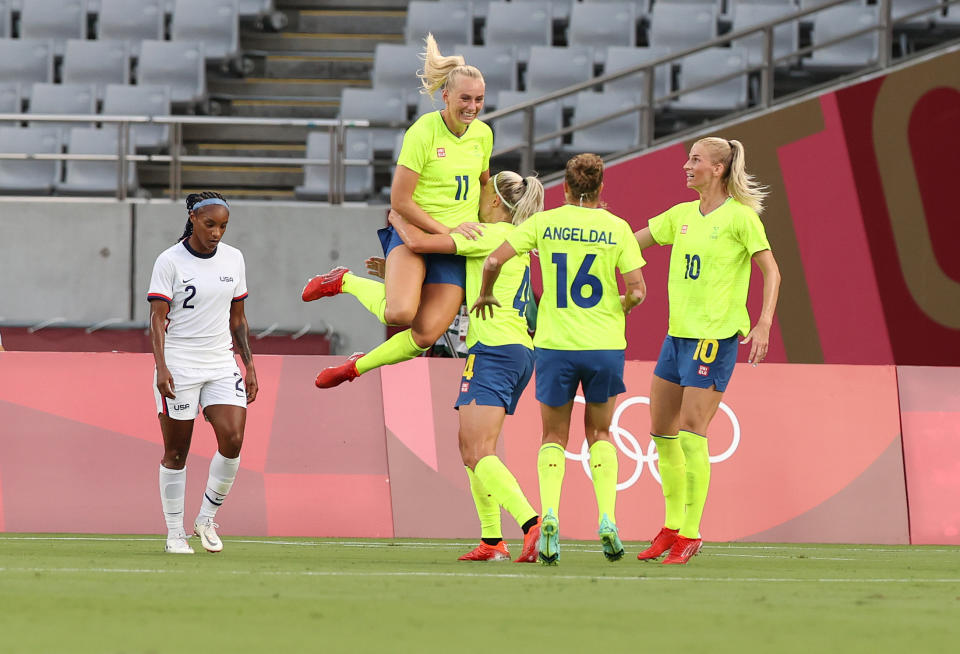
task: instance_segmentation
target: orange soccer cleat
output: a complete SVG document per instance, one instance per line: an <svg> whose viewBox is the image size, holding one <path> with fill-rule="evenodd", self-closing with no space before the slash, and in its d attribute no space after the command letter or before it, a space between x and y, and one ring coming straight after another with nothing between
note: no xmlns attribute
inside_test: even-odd
<svg viewBox="0 0 960 654"><path fill-rule="evenodd" d="M694 556L698 554L702 546L702 539L689 539L682 536L678 535L668 555L662 563L665 564L685 564Z"/></svg>
<svg viewBox="0 0 960 654"><path fill-rule="evenodd" d="M351 381L360 375L356 367L356 361L364 355L363 353L354 353L342 364L338 366L327 367L320 372L317 377L315 383L317 387L322 389L335 387L346 381Z"/></svg>
<svg viewBox="0 0 960 654"><path fill-rule="evenodd" d="M644 561L649 560L655 560L671 549L678 536L678 530L670 529L663 527L652 541L650 547L638 554L637 558Z"/></svg>
<svg viewBox="0 0 960 654"><path fill-rule="evenodd" d="M344 267L336 267L327 273L315 276L309 280L302 291L301 297L304 302L309 302L320 298L334 296L342 292L343 276L350 271Z"/></svg>
<svg viewBox="0 0 960 654"><path fill-rule="evenodd" d="M541 520L539 518L534 526L532 526L524 536L523 546L521 554L514 562L517 563L537 563L539 551L538 546L540 535Z"/></svg>
<svg viewBox="0 0 960 654"><path fill-rule="evenodd" d="M481 541L481 543L473 550L459 557L458 560L463 561L501 561L510 559L510 555L506 544L503 540L495 546L490 545Z"/></svg>

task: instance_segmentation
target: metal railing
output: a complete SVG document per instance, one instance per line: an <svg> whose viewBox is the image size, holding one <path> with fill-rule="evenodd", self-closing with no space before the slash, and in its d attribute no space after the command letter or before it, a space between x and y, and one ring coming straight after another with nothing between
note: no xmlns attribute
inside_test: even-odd
<svg viewBox="0 0 960 654"><path fill-rule="evenodd" d="M179 198L182 188L182 165L194 163L206 164L227 163L241 165L263 164L296 166L309 165L329 165L329 199L332 204L342 204L345 194L345 167L369 165L370 161L346 159L345 154L345 128L369 128L371 122L364 120L251 118L179 116L47 114L1 113L0 122L76 123L81 124L98 123L115 125L118 131L117 154L35 153L0 153L1 160L118 161L116 198L126 200L128 188L128 164L132 162L165 163L169 168L169 194L172 200ZM293 127L326 128L330 136L329 158L289 157L204 156L183 154L183 125L231 126L250 125L261 127ZM129 150L131 125L169 125L168 154L132 154Z"/></svg>
<svg viewBox="0 0 960 654"><path fill-rule="evenodd" d="M878 0L877 22L867 27L775 57L773 40L775 27L806 18L830 8L850 4L850 0L830 0L810 8L796 11L760 24L721 35L711 40L650 61L593 78L515 105L484 114L483 121L489 122L523 112L523 133L520 143L494 151L494 156L520 151L520 172L526 175L534 171L535 145L639 111L640 131L640 146L628 148L613 154L620 156L647 149L656 143L654 124L656 108L680 97L755 72L760 75L760 90L756 109L765 109L790 100L792 96L774 99L774 73L778 64L799 58L816 50L829 47L871 32L879 32L878 58L876 62L858 69L856 74L889 67L891 63L894 25L940 10L951 4L959 4L960 0L942 0L938 4L892 19L892 0ZM534 130L536 108L597 86L638 74L643 74L643 99L633 107L611 112L602 116L537 136ZM759 33L763 35L763 61L752 66L748 61L742 70L716 77L704 83L673 91L655 98L654 79L656 67L671 66L685 57L710 48L727 46L737 40ZM675 133L663 138L677 138Z"/></svg>

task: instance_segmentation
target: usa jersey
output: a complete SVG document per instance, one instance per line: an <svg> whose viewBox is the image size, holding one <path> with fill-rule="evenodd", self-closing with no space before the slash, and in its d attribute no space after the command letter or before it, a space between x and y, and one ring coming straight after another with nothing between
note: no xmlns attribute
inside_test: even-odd
<svg viewBox="0 0 960 654"><path fill-rule="evenodd" d="M147 300L164 300L170 305L167 321L164 353L167 366L194 368L219 368L235 365L229 321L232 302L244 300L248 296L243 255L238 249L221 242L212 254L204 254L194 251L185 240L160 253L154 265Z"/></svg>

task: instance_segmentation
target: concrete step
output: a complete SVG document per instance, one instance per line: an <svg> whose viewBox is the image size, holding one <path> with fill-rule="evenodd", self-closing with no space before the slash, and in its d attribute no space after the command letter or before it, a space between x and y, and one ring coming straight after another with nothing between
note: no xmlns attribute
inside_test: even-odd
<svg viewBox="0 0 960 654"><path fill-rule="evenodd" d="M404 34L407 12L403 10L386 11L380 10L341 10L326 9L322 10L302 10L297 13L295 21L291 20L289 31L301 32L351 34L378 34L395 35Z"/></svg>
<svg viewBox="0 0 960 654"><path fill-rule="evenodd" d="M393 43L404 43L403 34L341 34L325 32L320 33L284 32L279 34L267 33L245 35L243 45L245 49L263 51L274 53L317 53L362 52L372 54L375 50L377 44L382 42Z"/></svg>
<svg viewBox="0 0 960 654"><path fill-rule="evenodd" d="M256 166L198 165L190 164L182 166L182 183L183 187L194 186L213 188L229 187L240 188L292 188L303 183L303 166ZM169 182L169 174L166 166L148 164L137 168L142 184L148 186L166 186Z"/></svg>
<svg viewBox="0 0 960 654"><path fill-rule="evenodd" d="M256 77L279 78L320 78L348 80L370 80L374 61L372 56L362 55L344 56L269 55L256 61L252 75Z"/></svg>
<svg viewBox="0 0 960 654"><path fill-rule="evenodd" d="M188 148L191 154L195 154L203 156L269 157L304 157L306 150L305 144L254 144L242 142L243 143L199 143L193 144Z"/></svg>
<svg viewBox="0 0 960 654"><path fill-rule="evenodd" d="M275 7L280 10L340 9L406 9L410 0L276 0Z"/></svg>
<svg viewBox="0 0 960 654"><path fill-rule="evenodd" d="M268 98L250 98L230 101L226 113L235 116L248 116L282 118L335 118L339 109L339 99L319 100Z"/></svg>
<svg viewBox="0 0 960 654"><path fill-rule="evenodd" d="M246 199L260 199L291 200L295 198L294 191L290 188L238 188L226 186L218 186L216 190L224 195L229 200L241 198ZM170 193L170 188L162 183L154 186L142 185L154 198L169 197ZM212 189L203 186L181 188L180 199L191 193L198 193Z"/></svg>
<svg viewBox="0 0 960 654"><path fill-rule="evenodd" d="M220 126L200 125L185 125L183 129L184 143L207 143L216 142L235 143L239 142L252 143L305 143L309 127L275 126L225 125Z"/></svg>
<svg viewBox="0 0 960 654"><path fill-rule="evenodd" d="M342 90L347 87L370 88L371 82L367 80L317 79L282 78L261 78L252 77L241 79L216 79L208 81L208 92L213 97L222 97L230 99L242 99L246 97L274 97L323 98L339 101Z"/></svg>

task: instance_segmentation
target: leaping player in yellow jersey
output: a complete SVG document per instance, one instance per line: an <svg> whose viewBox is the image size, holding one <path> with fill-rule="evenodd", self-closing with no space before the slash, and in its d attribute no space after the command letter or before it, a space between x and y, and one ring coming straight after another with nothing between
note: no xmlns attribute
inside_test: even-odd
<svg viewBox="0 0 960 654"><path fill-rule="evenodd" d="M430 95L440 89L446 108L422 115L406 132L391 189L391 205L404 219L430 233L476 235L480 188L488 182L493 139L491 128L477 118L484 104L485 85L479 69L465 64L462 56L442 56L431 34L427 36L421 92ZM392 227L379 231L386 261L385 283L359 277L340 267L310 280L302 291L302 300L310 301L344 292L354 296L385 325L411 325L365 355L356 353L341 365L324 369L315 380L319 388L332 388L374 368L415 358L435 343L451 324L463 301L465 281L464 257L451 254L416 255L407 248Z"/></svg>
<svg viewBox="0 0 960 654"><path fill-rule="evenodd" d="M617 395L624 391L625 314L644 299L646 290L641 269L645 262L628 223L602 208L600 200L603 176L603 160L595 154L579 154L567 163L564 184L565 206L536 214L507 236L506 240L484 262L482 289L471 310L483 319L501 305L494 289L502 270L513 258L538 248L543 284L535 338L536 396L541 405L543 432L538 461L542 517L539 557L544 564L555 564L559 557L559 505L573 403L581 384L586 404L584 422L599 516L599 534L606 559L616 562L625 554L615 522L618 459L609 431ZM627 288L624 297L619 294L615 271L620 270Z"/></svg>
<svg viewBox="0 0 960 654"><path fill-rule="evenodd" d="M507 262L492 293L510 308L498 312L495 319L470 321L466 338L469 349L456 406L459 411L459 446L481 523L481 543L472 551L459 558L466 561L508 560L510 555L502 538L500 505L505 507L524 531L523 550L516 562L537 562L540 531L539 516L526 499L515 478L497 456L496 447L505 417L513 414L522 393L532 375L534 363L533 348L527 329L526 311L530 296L529 256L525 254ZM479 295L484 259L530 216L543 209L543 187L535 177L523 178L515 172L503 171L494 176L481 192L479 215L484 227L482 235L473 241L459 234L428 234L408 223L395 212L391 212L390 221L407 246L415 253L435 253L458 254L466 257L466 299L471 304Z"/></svg>
<svg viewBox="0 0 960 654"><path fill-rule="evenodd" d="M739 141L712 137L695 142L683 167L689 188L699 192L699 200L679 204L650 220L648 226L635 233L640 247L672 244L668 281L669 325L651 384L650 408L652 437L657 446L666 513L664 526L647 549L637 555L640 560L653 560L670 551L663 564L685 564L702 548L700 525L710 479L710 464L706 433L732 374L737 355L738 335L746 336L740 344L752 344L747 361L757 366L767 355L771 327L779 291L780 273L759 217L766 192L746 173L744 148ZM762 309L756 325L751 329L746 304L752 260L756 262L764 277Z"/></svg>

